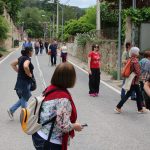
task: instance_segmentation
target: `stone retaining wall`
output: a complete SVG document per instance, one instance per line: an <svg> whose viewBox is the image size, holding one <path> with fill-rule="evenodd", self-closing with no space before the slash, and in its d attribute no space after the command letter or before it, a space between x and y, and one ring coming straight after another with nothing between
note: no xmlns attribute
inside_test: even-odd
<svg viewBox="0 0 150 150"><path fill-rule="evenodd" d="M17 39L20 40L20 35L17 29L13 23L12 19L11 19L9 14L7 12L5 8L4 10L4 14L3 15L6 19L9 25L9 29L8 36L7 40L3 41L0 41L0 46L6 48L8 50L13 47L13 41Z"/></svg>
<svg viewBox="0 0 150 150"><path fill-rule="evenodd" d="M117 48L116 41L114 40L103 40L99 46L100 46L100 52L102 55L102 68L105 72L109 72L109 73L113 71L116 71L117 69ZM69 43L67 44L68 48L68 53L80 59L81 61L86 62L87 62L88 59L87 58L88 54L91 49L92 45L92 43L87 43L85 47L86 48L79 47L77 44L77 42L76 39L74 43Z"/></svg>

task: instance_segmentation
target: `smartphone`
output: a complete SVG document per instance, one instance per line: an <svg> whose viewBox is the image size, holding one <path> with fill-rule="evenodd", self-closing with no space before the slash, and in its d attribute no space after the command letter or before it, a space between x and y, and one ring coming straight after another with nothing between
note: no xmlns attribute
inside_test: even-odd
<svg viewBox="0 0 150 150"><path fill-rule="evenodd" d="M88 126L85 122L85 124L80 125L83 127L87 127Z"/></svg>

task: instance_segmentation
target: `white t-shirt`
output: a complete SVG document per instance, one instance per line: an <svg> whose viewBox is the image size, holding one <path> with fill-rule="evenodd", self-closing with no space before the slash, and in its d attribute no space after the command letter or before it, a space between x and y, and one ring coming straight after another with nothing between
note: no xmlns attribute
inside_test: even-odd
<svg viewBox="0 0 150 150"><path fill-rule="evenodd" d="M63 54L64 53L67 53L67 46L62 46L61 50Z"/></svg>

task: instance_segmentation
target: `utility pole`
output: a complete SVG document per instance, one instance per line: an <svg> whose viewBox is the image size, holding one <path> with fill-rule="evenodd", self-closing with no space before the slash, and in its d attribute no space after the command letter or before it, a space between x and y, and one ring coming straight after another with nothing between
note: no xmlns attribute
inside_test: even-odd
<svg viewBox="0 0 150 150"><path fill-rule="evenodd" d="M56 36L58 39L59 31L59 0L57 0L57 25L56 32Z"/></svg>
<svg viewBox="0 0 150 150"><path fill-rule="evenodd" d="M97 4L96 15L96 28L98 37L100 37L101 31L101 22L100 9L100 1L102 0L97 0Z"/></svg>
<svg viewBox="0 0 150 150"><path fill-rule="evenodd" d="M132 45L135 46L135 25L136 24L132 23ZM132 0L132 8L135 9L136 9L136 0Z"/></svg>
<svg viewBox="0 0 150 150"><path fill-rule="evenodd" d="M61 34L62 38L62 42L63 40L64 28L64 10L63 6L59 5L62 11L62 36Z"/></svg>
<svg viewBox="0 0 150 150"><path fill-rule="evenodd" d="M55 35L55 15L53 13L53 24L52 26L53 32L52 36L54 39Z"/></svg>
<svg viewBox="0 0 150 150"><path fill-rule="evenodd" d="M117 74L117 79L120 80L121 78L120 74L121 76L121 18L122 4L122 0L119 0L119 21L118 34L118 61Z"/></svg>

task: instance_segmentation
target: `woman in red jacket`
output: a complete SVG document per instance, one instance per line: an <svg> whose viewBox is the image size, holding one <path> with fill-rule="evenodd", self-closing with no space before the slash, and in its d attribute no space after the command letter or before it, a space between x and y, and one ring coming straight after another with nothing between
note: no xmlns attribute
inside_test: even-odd
<svg viewBox="0 0 150 150"><path fill-rule="evenodd" d="M100 80L100 73L101 61L100 63L101 59L101 54L99 52L99 46L97 45L93 45L92 47L92 51L90 51L90 53L88 55L88 65L89 81L89 95L93 97L98 96L99 92Z"/></svg>

